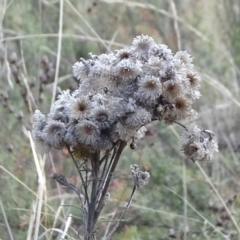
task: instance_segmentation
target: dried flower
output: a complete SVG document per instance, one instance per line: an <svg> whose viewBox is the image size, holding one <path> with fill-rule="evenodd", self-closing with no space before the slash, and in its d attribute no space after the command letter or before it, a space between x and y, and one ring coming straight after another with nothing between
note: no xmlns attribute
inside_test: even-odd
<svg viewBox="0 0 240 240"><path fill-rule="evenodd" d="M208 137L204 137L202 133L207 131L203 130L201 130L195 125L197 124L191 124L187 130L183 133L181 138L182 150L186 157L194 161L207 161L212 160L214 152L217 152L218 150L217 144L215 142L212 137L212 133L208 133Z"/></svg>
<svg viewBox="0 0 240 240"><path fill-rule="evenodd" d="M119 121L116 125L115 131L113 132L111 137L114 142L116 142L118 138L119 139L120 139L127 142L128 141L129 141L136 132L136 131L131 129L131 130L124 125L120 122Z"/></svg>
<svg viewBox="0 0 240 240"><path fill-rule="evenodd" d="M97 125L98 125L99 129L104 130L110 128L112 124L112 118L109 111L104 107L98 107L100 108L95 108L91 115L94 121Z"/></svg>
<svg viewBox="0 0 240 240"><path fill-rule="evenodd" d="M127 128L134 129L138 130L140 128L148 123L152 122L151 121L151 114L143 108L138 108L136 112L131 114L124 120L124 124Z"/></svg>
<svg viewBox="0 0 240 240"><path fill-rule="evenodd" d="M193 60L192 56L185 51L180 51L176 53L174 57L174 59L179 60L180 60L181 64L183 64L186 68L191 69L192 69L193 66L192 61Z"/></svg>
<svg viewBox="0 0 240 240"><path fill-rule="evenodd" d="M109 184L122 152L129 140L131 149L136 149L138 145L135 141L143 137L146 131L145 125L156 120L163 121L168 124L177 123L185 129L181 138L182 150L186 157L194 161L211 160L217 148L212 131L206 130L201 130L193 123L188 128L177 121L187 119L193 121L197 114L192 108L193 103L200 95L199 89L200 78L194 68L191 55L184 51L178 52L174 55L166 45L157 45L151 37L141 35L134 38L131 46L118 50L113 53L96 55L90 54L87 60L82 58L73 65L73 76L79 80L79 88L70 93L69 90L61 93L48 114L44 115L38 110L34 113L33 122L33 139L42 152L47 152L52 149L67 149L73 160L82 182L82 188L78 189L61 175L56 174L52 177L64 187L74 190L82 203L84 228L84 239L92 239L96 228L96 222L106 201ZM137 165L132 165L131 168L134 186L129 202L116 225L106 238L110 240L111 234L115 231L131 202L136 189L148 183L150 175L147 171L140 171ZM42 82L47 81L50 63L45 58ZM14 58L11 68L16 80L18 80L19 66ZM22 95L27 102L27 90L24 85ZM85 159L80 165L75 159ZM5 104L7 107L7 101L3 100ZM85 177L81 174L85 172ZM170 236L175 236L173 232Z"/></svg>
<svg viewBox="0 0 240 240"><path fill-rule="evenodd" d="M38 110L36 110L33 116L33 127L34 131L33 132L35 133L42 132L46 125L47 125L46 116L43 114Z"/></svg>
<svg viewBox="0 0 240 240"><path fill-rule="evenodd" d="M134 136L135 139L140 139L144 137L147 131L147 128L143 126L144 127L142 127L138 130Z"/></svg>
<svg viewBox="0 0 240 240"><path fill-rule="evenodd" d="M64 142L63 141L66 130L65 128L65 124L59 121L52 120L50 121L49 121L47 125L46 125L44 129L44 133L48 136L45 140L46 144L54 148L59 149L63 147L64 146Z"/></svg>
<svg viewBox="0 0 240 240"><path fill-rule="evenodd" d="M150 56L148 60L148 63L143 66L143 69L146 74L152 76L158 76L162 78L166 76L167 66L167 65L166 61L165 61L160 58L156 56Z"/></svg>
<svg viewBox="0 0 240 240"><path fill-rule="evenodd" d="M135 55L137 59L144 60L146 61L148 57L148 52L155 44L154 39L150 37L146 35L147 36L142 35L140 36L136 36L138 37L134 38L133 43L132 41L134 55Z"/></svg>
<svg viewBox="0 0 240 240"><path fill-rule="evenodd" d="M188 72L186 76L188 81L189 81L190 85L191 88L194 89L198 89L200 85L201 78L200 77L197 73L192 71L193 72Z"/></svg>
<svg viewBox="0 0 240 240"><path fill-rule="evenodd" d="M72 98L69 102L69 115L71 118L78 119L82 119L87 116L87 113L89 113L92 107L91 104L91 102L87 97L83 96L84 97L76 98L78 99Z"/></svg>
<svg viewBox="0 0 240 240"><path fill-rule="evenodd" d="M166 99L167 98L171 101L172 101L178 97L181 93L181 84L179 82L171 80L169 80L163 83L163 93L165 97L166 95Z"/></svg>
<svg viewBox="0 0 240 240"><path fill-rule="evenodd" d="M152 46L150 50L149 51L149 55L151 56L155 56L165 61L169 61L173 59L172 52L168 47L167 45L161 44L160 45L156 45Z"/></svg>
<svg viewBox="0 0 240 240"><path fill-rule="evenodd" d="M84 62L76 62L73 66L73 75L77 80L81 80L88 76L89 70L89 69L88 65Z"/></svg>
<svg viewBox="0 0 240 240"><path fill-rule="evenodd" d="M84 144L93 148L93 149L97 148L97 144L100 139L100 133L99 129L96 124L88 120L85 120L78 122L75 127L75 128L77 139L80 143Z"/></svg>
<svg viewBox="0 0 240 240"><path fill-rule="evenodd" d="M128 80L129 79L134 78L141 73L142 69L141 70L141 66L139 63L135 63L130 59L124 59L117 64L117 65L112 68L112 72L114 76L119 78Z"/></svg>
<svg viewBox="0 0 240 240"><path fill-rule="evenodd" d="M37 111L34 115L33 133L34 139L41 149L60 148L66 144L75 149L79 146L85 146L92 152L110 150L119 140L126 141L133 139L139 139L144 136L146 130L143 126L155 120L163 120L167 123L171 123L188 118L193 121L197 114L192 108L193 103L200 95L199 89L200 77L193 67L193 58L185 51L178 52L174 55L166 45L157 45L151 37L141 35L134 38L131 46L118 50L114 53L97 55L89 54L88 61L82 58L73 65L73 76L80 80L79 88L71 93L69 90L61 93L46 116ZM201 143L200 138L194 142L188 141L183 144L183 151L191 158L197 157L199 159L211 158L215 148L213 137L205 138ZM49 62L47 58L43 58L45 73L49 68ZM27 89L24 89L24 97ZM202 136L204 132L198 134Z"/></svg>
<svg viewBox="0 0 240 240"><path fill-rule="evenodd" d="M189 100L185 98L181 97L177 98L174 102L174 106L175 106L174 110L175 120L180 120L184 119L187 115L188 111L190 110L190 106L191 102L189 102Z"/></svg>
<svg viewBox="0 0 240 240"><path fill-rule="evenodd" d="M113 61L113 63L117 63L123 60L124 59L128 59L133 57L133 54L130 48L127 47L116 51L115 57Z"/></svg>
<svg viewBox="0 0 240 240"><path fill-rule="evenodd" d="M155 102L157 98L161 95L162 91L162 86L160 81L159 78L152 76L145 76L144 78L140 79L138 83L139 89L139 91L138 89L140 95L146 103L150 103L150 104Z"/></svg>
<svg viewBox="0 0 240 240"><path fill-rule="evenodd" d="M138 165L134 164L135 165L131 165L130 168L132 172L132 176L134 180L134 182L136 186L137 188L138 186L138 188L147 184L149 180L150 176L149 172L145 171L145 172L140 171Z"/></svg>

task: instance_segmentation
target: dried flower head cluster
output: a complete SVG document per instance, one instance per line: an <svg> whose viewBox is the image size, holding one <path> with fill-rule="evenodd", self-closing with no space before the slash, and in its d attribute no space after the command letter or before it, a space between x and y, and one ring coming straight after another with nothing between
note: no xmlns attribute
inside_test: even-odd
<svg viewBox="0 0 240 240"><path fill-rule="evenodd" d="M38 109L34 115L33 135L36 143L43 151L47 151L52 148L60 149L66 144L76 149L86 149L90 152L111 149L114 144L119 140L128 141L132 138L139 138L143 136L145 131L145 125L155 120L163 120L168 123L185 119L194 119L196 114L192 107L194 100L200 97L199 87L200 83L200 78L198 74L194 69L191 56L186 51L180 51L175 54L165 45L157 45L152 38L148 36L141 35L136 37L133 41L131 46L116 51L115 53L96 55L89 54L89 60L81 59L73 65L73 76L79 80L79 88L72 93L68 90L63 92L58 98L51 108L50 113L45 116Z"/></svg>
<svg viewBox="0 0 240 240"><path fill-rule="evenodd" d="M139 168L137 164L133 164L135 165L131 165L130 167L132 174L132 176L134 180L135 186L139 188L141 186L143 186L147 184L150 177L150 176L149 172L145 171L144 172L139 170Z"/></svg>
<svg viewBox="0 0 240 240"><path fill-rule="evenodd" d="M213 135L214 135L211 131L207 130L201 130L195 125L197 124L191 124L188 128L182 135L181 141L182 145L182 150L185 155L190 159L194 161L207 161L212 160L213 156L213 153L218 151L218 147L214 140L213 139Z"/></svg>

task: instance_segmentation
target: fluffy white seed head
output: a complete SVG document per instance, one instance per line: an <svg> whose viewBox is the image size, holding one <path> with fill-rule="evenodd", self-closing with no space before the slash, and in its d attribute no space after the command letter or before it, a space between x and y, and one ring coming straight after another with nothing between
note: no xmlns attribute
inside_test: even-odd
<svg viewBox="0 0 240 240"><path fill-rule="evenodd" d="M72 92L68 90L63 92L54 103L49 113L45 115L37 110L33 117L33 137L38 146L45 151L54 148L59 149L66 144L75 149L80 146L92 152L101 150L105 151L111 149L118 140L127 141L143 137L145 132L145 125L155 120L163 120L169 124L183 120L192 120L196 117L196 113L192 108L194 101L201 96L199 90L201 80L193 65L193 58L185 51L179 51L174 55L166 45L156 44L152 38L143 34L133 39L131 46L120 49L113 53L96 55L90 54L87 60L82 58L73 65L73 76L79 80L79 88ZM203 137L201 131L192 124L182 136L182 148L185 155L192 159L211 159L213 154L216 150L216 145L212 137Z"/></svg>

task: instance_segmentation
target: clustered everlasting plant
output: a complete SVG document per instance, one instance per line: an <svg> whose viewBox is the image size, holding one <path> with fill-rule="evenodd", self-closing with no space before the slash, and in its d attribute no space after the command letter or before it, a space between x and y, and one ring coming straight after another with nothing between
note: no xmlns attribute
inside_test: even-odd
<svg viewBox="0 0 240 240"><path fill-rule="evenodd" d="M186 51L180 51L175 54L165 45L157 45L152 38L148 36L141 35L134 38L131 46L118 50L114 53L97 55L89 54L90 59L86 60L82 58L73 65L73 76L79 80L79 88L71 93L69 90L63 92L53 104L49 113L45 115L38 110L34 113L33 136L36 144L42 152L48 152L51 148L58 149L67 148L71 156L81 178L82 184L81 189L68 184L65 178L61 175L54 174L53 178L63 185L72 188L78 195L82 205L84 230L84 240L94 239L94 228L108 196L108 188L113 174L123 150L129 141L132 149L136 148L135 140L143 137L146 131L145 125L157 120L164 120L167 124L176 123L184 127L185 131L181 138L182 150L186 157L193 160L211 160L215 151L217 151L217 146L213 139L213 133L208 130L200 130L194 122L197 113L192 109L193 102L200 97L199 87L200 83L200 77L194 69L191 56ZM135 189L146 183L149 177L149 173L139 171L137 165L131 166ZM188 128L178 122L185 119L189 119L191 123ZM83 163L79 164L77 158L84 159Z"/></svg>

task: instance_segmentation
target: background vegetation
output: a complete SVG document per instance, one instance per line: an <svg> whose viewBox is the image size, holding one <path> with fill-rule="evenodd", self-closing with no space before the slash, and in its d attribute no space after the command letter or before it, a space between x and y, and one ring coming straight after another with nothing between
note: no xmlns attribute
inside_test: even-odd
<svg viewBox="0 0 240 240"><path fill-rule="evenodd" d="M112 221L116 220L123 209L123 203L127 201L133 184L130 177L129 165L136 163L143 169L150 171L151 179L148 186L138 191L126 216L112 239L145 239L240 239L240 216L240 161L240 87L240 2L236 0L204 0L196 1L184 0L180 1L168 0L133 1L115 0L20 0L0 0L0 47L1 113L0 162L0 239L78 239L78 231L81 231L81 217L75 195L60 188L50 177L52 172L63 173L73 184L78 184L79 180L69 157L65 152L54 152L43 158L36 156L30 142L31 118L33 111L38 108L45 113L49 110L54 86L54 79L58 79L57 90L77 87L77 82L71 77L72 65L81 57L88 58L87 53L97 54L112 51L130 43L136 35L144 34L152 36L157 43L166 44L174 51L185 50L194 56L194 64L202 76L201 99L194 105L199 114L198 125L205 129L210 129L215 132L220 151L213 162L203 162L195 163L184 160L180 152L178 139L181 129L176 125L167 126L163 123L157 123L149 127L146 138L139 142L137 150L127 149L119 165L110 189L111 197L97 229L98 236L104 236Z"/></svg>

